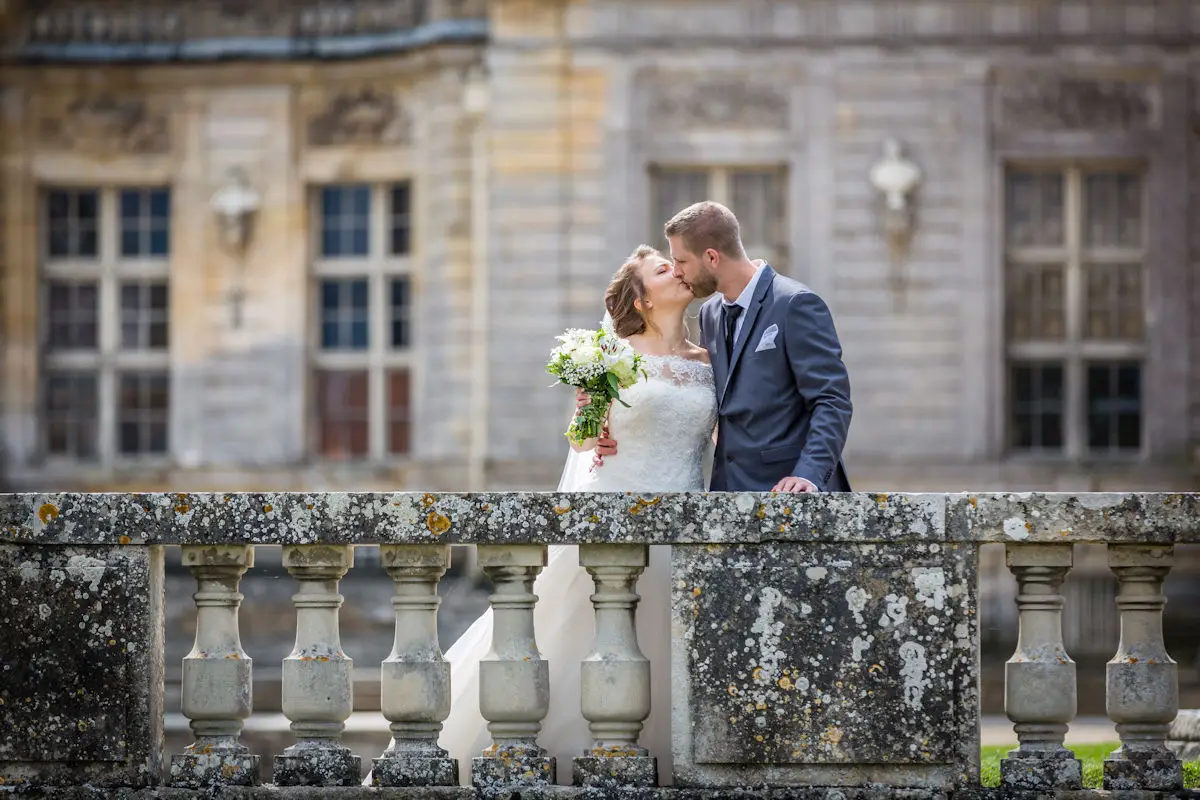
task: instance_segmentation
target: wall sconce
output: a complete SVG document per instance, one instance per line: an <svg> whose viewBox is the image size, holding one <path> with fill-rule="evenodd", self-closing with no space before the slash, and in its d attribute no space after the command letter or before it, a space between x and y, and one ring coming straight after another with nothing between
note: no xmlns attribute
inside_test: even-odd
<svg viewBox="0 0 1200 800"><path fill-rule="evenodd" d="M237 274L228 295L231 306L233 328L241 327L241 305L245 295L243 284L244 278L244 257L252 236L252 224L260 205L260 196L250 185L245 171L240 167L233 167L227 173L225 185L212 195L210 204L218 222L221 245L237 258Z"/></svg>
<svg viewBox="0 0 1200 800"><path fill-rule="evenodd" d="M902 303L907 283L904 268L909 246L915 227L912 194L921 182L922 176L920 169L913 163L902 156L900 143L894 138L889 137L883 144L883 158L872 167L869 177L874 188L881 194L884 204L883 214L884 232L887 240L892 269L892 286L897 302Z"/></svg>

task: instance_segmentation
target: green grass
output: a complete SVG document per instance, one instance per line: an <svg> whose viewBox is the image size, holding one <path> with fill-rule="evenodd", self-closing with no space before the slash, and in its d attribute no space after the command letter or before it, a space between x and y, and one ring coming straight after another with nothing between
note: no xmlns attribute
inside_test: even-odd
<svg viewBox="0 0 1200 800"><path fill-rule="evenodd" d="M1100 788L1102 783L1103 763L1106 756L1118 747L1118 743L1102 743L1100 744L1078 745L1071 748L1082 762L1083 770L1083 784L1085 788ZM987 787L998 787L1000 783L1000 761L1015 745L1005 746L984 746L981 752L981 784ZM1188 788L1200 788L1200 761L1184 762L1184 785Z"/></svg>

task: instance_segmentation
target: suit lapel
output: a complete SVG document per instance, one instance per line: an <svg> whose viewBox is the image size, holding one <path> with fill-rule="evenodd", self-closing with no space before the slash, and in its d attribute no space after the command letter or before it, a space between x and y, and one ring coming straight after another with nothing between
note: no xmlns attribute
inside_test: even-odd
<svg viewBox="0 0 1200 800"><path fill-rule="evenodd" d="M723 401L725 393L739 363L741 355L753 332L753 328L775 275L769 265L763 268L756 286L754 296L749 308L746 312L742 327L742 335L735 340L732 357L729 361L729 366L723 383L719 401ZM720 349L724 350L723 328Z"/></svg>
<svg viewBox="0 0 1200 800"><path fill-rule="evenodd" d="M723 324L722 313L719 299L702 308L701 314L708 314L709 320L705 331L710 331L709 336L712 343L710 355L716 385L723 394L724 385L728 372L728 360L725 347L722 324Z"/></svg>

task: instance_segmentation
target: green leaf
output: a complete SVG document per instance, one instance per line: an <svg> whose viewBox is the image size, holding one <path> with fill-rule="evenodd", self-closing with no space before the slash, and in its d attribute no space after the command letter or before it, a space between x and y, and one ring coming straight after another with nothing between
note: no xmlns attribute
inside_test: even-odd
<svg viewBox="0 0 1200 800"><path fill-rule="evenodd" d="M617 377L614 373L608 372L606 375L607 383L615 400L619 393L619 383Z"/></svg>

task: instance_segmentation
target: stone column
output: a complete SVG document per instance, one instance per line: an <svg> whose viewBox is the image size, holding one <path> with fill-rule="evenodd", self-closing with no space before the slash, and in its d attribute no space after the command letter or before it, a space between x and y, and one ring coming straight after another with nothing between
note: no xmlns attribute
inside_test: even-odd
<svg viewBox="0 0 1200 800"><path fill-rule="evenodd" d="M352 565L353 551L351 546L295 545L283 547L283 564L300 585L292 599L296 610L296 641L293 651L283 662L282 708L298 741L274 758L274 782L279 785L352 786L359 784L359 758L339 741L345 722L352 712L352 659L342 652L337 615L344 598L338 593L338 583Z"/></svg>
<svg viewBox="0 0 1200 800"><path fill-rule="evenodd" d="M458 781L457 762L436 744L443 722L449 715L451 700L450 666L443 656L437 634L438 583L450 564L450 547L442 545L384 545L380 547L382 563L397 587L392 602L395 613L395 637L392 652L381 666L381 706L383 714L389 721L393 739L391 746L372 765L372 785L397 787L456 786Z"/></svg>
<svg viewBox="0 0 1200 800"><path fill-rule="evenodd" d="M1060 592L1062 583L1072 565L1072 544L1034 544L1006 546L1006 563L1018 581L1019 637L1015 653L1005 665L1005 708L1007 716L1013 721L1019 744L1001 763L1002 784L1007 788L1023 790L1081 789L1081 763L1064 745L1064 737L1077 710L1076 665L1065 652L1061 625L1064 600Z"/></svg>
<svg viewBox="0 0 1200 800"><path fill-rule="evenodd" d="M200 789L229 785L249 786L259 783L259 758L238 740L244 721L252 712L252 659L242 650L237 613L243 596L238 590L241 576L254 563L254 548L246 545L186 545L181 548L183 564L189 568L197 582L197 591L193 596L197 609L195 642L191 652L183 659L182 680L182 713L189 718L195 742L171 759L170 781L173 786Z"/></svg>
<svg viewBox="0 0 1200 800"><path fill-rule="evenodd" d="M1104 761L1104 790L1136 789L1154 791L1171 791L1182 788L1182 763L1165 745L1169 725L1178 711L1178 684L1177 665L1166 652L1162 629L1162 615L1166 600L1162 593L1162 583L1173 564L1173 547L1169 545L1113 545L1108 546L1109 565L1120 581L1116 603L1120 614L1120 640L1117 652L1106 666L1106 708L1123 744Z"/></svg>
<svg viewBox="0 0 1200 800"><path fill-rule="evenodd" d="M548 662L541 658L536 643L533 612L537 599L532 590L533 583L546 563L547 551L544 545L479 545L478 550L479 564L496 589L489 599L493 613L493 637L491 650L479 664L480 713L487 721L494 744L472 761L472 781L475 786L487 789L519 784L534 785L555 783L556 777L555 763L537 743L536 739L549 706L549 679Z"/></svg>
<svg viewBox="0 0 1200 800"><path fill-rule="evenodd" d="M648 547L644 545L600 545L580 545L579 562L592 576L596 591L591 598L595 611L595 640L593 652L581 664L581 709L594 741L593 748L574 760L574 782L579 785L615 788L627 786L657 787L657 761L638 741L644 722L651 710L650 662L639 649L636 630L637 582L648 563Z"/></svg>

